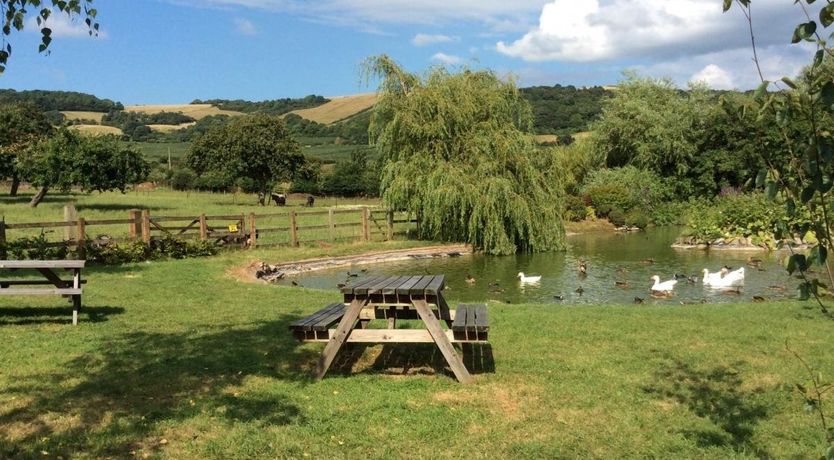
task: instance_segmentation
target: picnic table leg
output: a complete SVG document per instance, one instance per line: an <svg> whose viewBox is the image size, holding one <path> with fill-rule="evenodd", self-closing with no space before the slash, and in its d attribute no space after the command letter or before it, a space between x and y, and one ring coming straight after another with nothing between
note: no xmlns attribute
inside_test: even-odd
<svg viewBox="0 0 834 460"><path fill-rule="evenodd" d="M458 380L464 384L472 382L472 378L465 367L461 358L456 352L449 339L441 327L438 319L431 310L425 300L419 299L413 299L413 303L418 313L435 342Z"/></svg>
<svg viewBox="0 0 834 460"><path fill-rule="evenodd" d="M451 318L450 312L450 308L444 297L439 293L438 294L437 299L438 304L437 306L442 318ZM450 319L445 320L448 328L451 328L453 321Z"/></svg>
<svg viewBox="0 0 834 460"><path fill-rule="evenodd" d="M73 311L73 325L77 325L78 320L78 316L81 306L81 295L72 295ZM75 268L73 276L73 289L80 289L81 285L81 269Z"/></svg>
<svg viewBox="0 0 834 460"><path fill-rule="evenodd" d="M355 325L361 311L363 307L367 304L368 300L353 299L347 308L345 314L342 318L334 334L330 339L321 355L317 366L316 379L319 380L323 378L333 361Z"/></svg>

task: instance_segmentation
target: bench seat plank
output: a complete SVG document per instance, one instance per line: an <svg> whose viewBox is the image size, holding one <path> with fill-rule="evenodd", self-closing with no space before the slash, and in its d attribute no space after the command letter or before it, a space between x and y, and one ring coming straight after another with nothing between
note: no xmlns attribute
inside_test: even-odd
<svg viewBox="0 0 834 460"><path fill-rule="evenodd" d="M85 264L85 260L4 260L0 260L0 269L25 269L48 268L63 268L67 269L84 268Z"/></svg>
<svg viewBox="0 0 834 460"><path fill-rule="evenodd" d="M0 291L0 295L82 295L82 289L65 288L2 288Z"/></svg>
<svg viewBox="0 0 834 460"><path fill-rule="evenodd" d="M300 319L290 324L289 328L292 330L326 330L328 327L320 328L316 328L320 324L324 324L331 325L339 320L344 314L344 304L340 303L333 303L325 307L306 317ZM332 318L338 318L334 321Z"/></svg>

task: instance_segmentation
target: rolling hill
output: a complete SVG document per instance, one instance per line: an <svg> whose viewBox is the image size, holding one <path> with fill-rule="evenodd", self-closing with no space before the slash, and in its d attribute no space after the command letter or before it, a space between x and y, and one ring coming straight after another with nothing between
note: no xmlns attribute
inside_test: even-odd
<svg viewBox="0 0 834 460"><path fill-rule="evenodd" d="M291 112L311 121L327 125L349 118L372 107L377 99L376 93L366 93L348 96L332 97L329 102L313 108L296 110Z"/></svg>

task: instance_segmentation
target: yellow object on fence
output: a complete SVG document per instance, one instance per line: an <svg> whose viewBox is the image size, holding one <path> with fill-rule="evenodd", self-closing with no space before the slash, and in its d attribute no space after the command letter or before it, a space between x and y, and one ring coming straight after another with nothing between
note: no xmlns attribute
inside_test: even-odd
<svg viewBox="0 0 834 460"><path fill-rule="evenodd" d="M238 232L238 228L237 224L230 224L228 227L228 231L231 233L235 233Z"/></svg>

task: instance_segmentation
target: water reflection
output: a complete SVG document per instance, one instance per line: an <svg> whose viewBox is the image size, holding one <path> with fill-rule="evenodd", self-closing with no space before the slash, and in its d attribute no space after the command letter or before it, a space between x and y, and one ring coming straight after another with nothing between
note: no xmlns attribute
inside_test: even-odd
<svg viewBox="0 0 834 460"><path fill-rule="evenodd" d="M350 272L361 274L359 278L382 275L445 274L448 286L447 297L459 301L482 301L493 300L511 303L544 303L570 305L605 304L633 304L638 297L646 304L673 304L734 302L761 297L767 300L783 299L794 296L797 281L790 278L781 266L779 253L687 250L675 250L670 246L680 232L677 228L664 228L629 234L596 233L577 235L568 238L569 247L565 252L529 254L502 257L481 255L436 259L421 259L351 267ZM747 267L745 286L738 293L705 288L699 280L704 267L714 271L723 266L738 267L746 265L751 256L762 260L760 267ZM288 284L293 281L310 288L335 289L337 284L346 282L346 268L313 273L283 281ZM672 298L654 298L650 297L651 276L658 274L663 282L677 275L699 278L695 283L680 278ZM543 275L539 283L521 284L517 276L520 271L528 275ZM583 262L586 268L584 275L580 268ZM467 282L467 277L474 278L474 282Z"/></svg>

